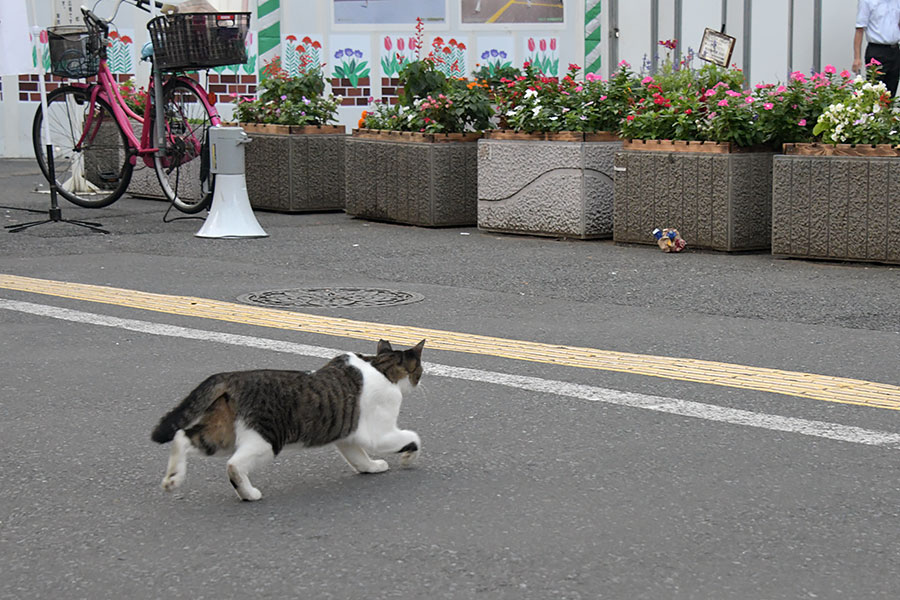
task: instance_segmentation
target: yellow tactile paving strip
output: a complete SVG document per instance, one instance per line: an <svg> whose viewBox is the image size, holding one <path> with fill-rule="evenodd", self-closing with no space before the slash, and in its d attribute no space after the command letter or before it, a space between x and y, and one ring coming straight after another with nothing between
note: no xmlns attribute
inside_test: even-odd
<svg viewBox="0 0 900 600"><path fill-rule="evenodd" d="M399 345L412 345L425 338L429 348L582 368L604 370L782 394L824 401L900 410L900 387L876 382L694 359L637 354L509 339L423 328L358 321L265 308L195 297L166 295L104 286L81 284L0 274L0 288L179 315L333 336L367 340L387 339Z"/></svg>

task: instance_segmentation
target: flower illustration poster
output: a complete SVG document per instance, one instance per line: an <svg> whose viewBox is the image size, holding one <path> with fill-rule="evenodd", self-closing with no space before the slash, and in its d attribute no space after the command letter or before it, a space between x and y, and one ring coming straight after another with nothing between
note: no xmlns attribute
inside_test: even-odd
<svg viewBox="0 0 900 600"><path fill-rule="evenodd" d="M524 51L525 61L530 63L538 69L545 75L555 77L559 76L559 60L558 41L556 37L551 37L529 36L524 41L525 47Z"/></svg>
<svg viewBox="0 0 900 600"><path fill-rule="evenodd" d="M513 39L510 37L490 36L477 38L476 47L476 61L475 70L483 68L487 68L490 74L492 75L502 68L512 66L517 63L514 62L515 56Z"/></svg>
<svg viewBox="0 0 900 600"><path fill-rule="evenodd" d="M108 64L112 73L123 74L133 74L135 71L134 67L135 63L134 52L135 47L133 30L123 29L110 31L107 52Z"/></svg>
<svg viewBox="0 0 900 600"><path fill-rule="evenodd" d="M370 73L370 36L330 36L330 44L326 54L328 62L328 72L333 79L347 79L353 88L367 86ZM361 86L360 80L366 79L365 83Z"/></svg>
<svg viewBox="0 0 900 600"><path fill-rule="evenodd" d="M404 64L416 58L416 41L414 35L404 34L385 34L380 37L380 60L382 76L393 78L397 77Z"/></svg>
<svg viewBox="0 0 900 600"><path fill-rule="evenodd" d="M321 68L326 59L323 41L320 37L312 34L285 34L282 39L282 49L283 53L282 68L290 77L296 77Z"/></svg>

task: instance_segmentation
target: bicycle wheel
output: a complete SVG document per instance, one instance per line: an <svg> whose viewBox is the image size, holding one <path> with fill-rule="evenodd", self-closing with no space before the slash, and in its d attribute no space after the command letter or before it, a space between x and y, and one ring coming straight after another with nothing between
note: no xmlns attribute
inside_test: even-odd
<svg viewBox="0 0 900 600"><path fill-rule="evenodd" d="M182 80L172 79L163 87L163 102L166 125L166 156L154 155L154 164L160 184L166 196L180 211L191 214L199 212L209 207L213 197L214 176L209 173L208 142L208 131L212 124L210 116L194 88Z"/></svg>
<svg viewBox="0 0 900 600"><path fill-rule="evenodd" d="M46 119L53 151L53 166L58 194L80 207L97 208L108 206L124 194L131 180L133 166L129 159L130 153L127 139L115 119L108 102L98 97L92 104L89 90L70 86L63 86L48 94ZM50 181L48 158L42 132L45 115L42 106L38 106L34 119L32 133L35 156L43 174ZM90 115L90 129L84 131Z"/></svg>

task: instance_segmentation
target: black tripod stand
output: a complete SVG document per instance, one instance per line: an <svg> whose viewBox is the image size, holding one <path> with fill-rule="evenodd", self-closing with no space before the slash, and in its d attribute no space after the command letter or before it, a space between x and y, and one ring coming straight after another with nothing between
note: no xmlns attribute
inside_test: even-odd
<svg viewBox="0 0 900 600"><path fill-rule="evenodd" d="M108 234L109 231L102 229L100 223L90 222L78 220L62 219L62 212L58 205L57 190L52 144L46 145L47 157L47 164L49 175L51 203L47 219L7 226L3 227L11 233L22 231L31 227L53 222L63 222L72 224L87 228L99 233Z"/></svg>

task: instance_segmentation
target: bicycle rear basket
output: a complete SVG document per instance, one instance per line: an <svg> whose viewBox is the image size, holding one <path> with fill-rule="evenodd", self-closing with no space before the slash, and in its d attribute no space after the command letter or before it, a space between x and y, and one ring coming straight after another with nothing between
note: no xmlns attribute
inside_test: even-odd
<svg viewBox="0 0 900 600"><path fill-rule="evenodd" d="M97 74L99 70L100 54L100 42L99 31L90 31L83 25L65 25L47 28L50 59L50 69L52 74L60 77L73 78L86 78Z"/></svg>
<svg viewBox="0 0 900 600"><path fill-rule="evenodd" d="M170 71L194 70L226 65L244 64L247 60L245 42L250 20L250 13L178 13L159 17L150 21L147 25L154 50L154 60L163 70Z"/></svg>

